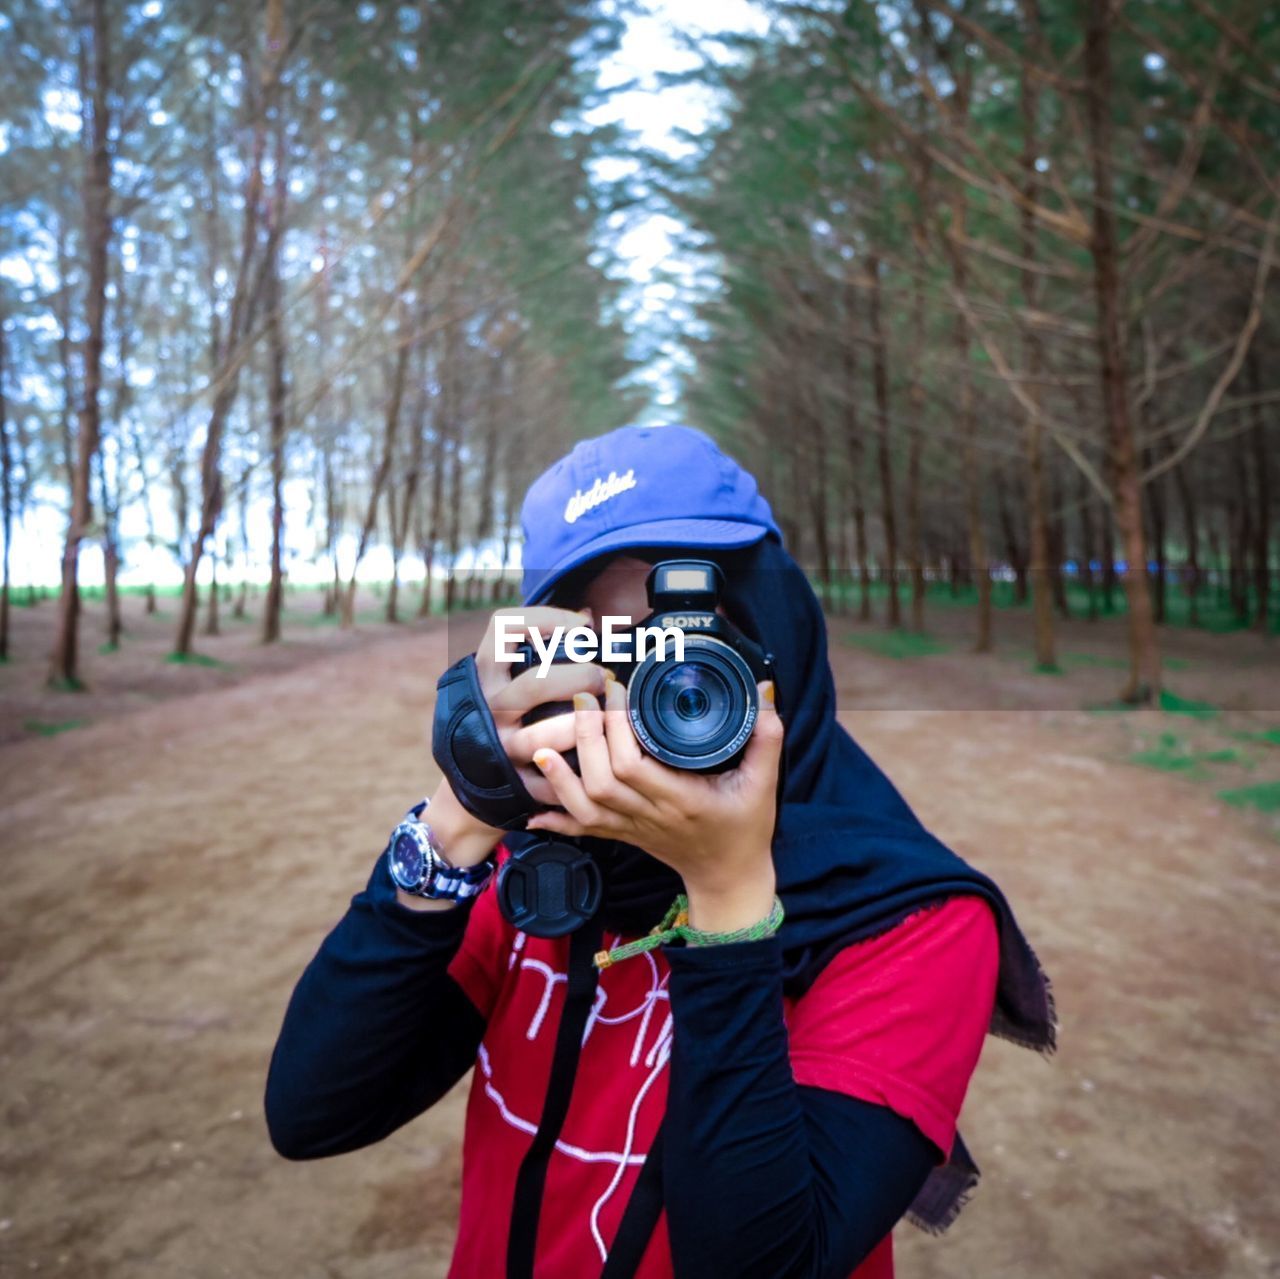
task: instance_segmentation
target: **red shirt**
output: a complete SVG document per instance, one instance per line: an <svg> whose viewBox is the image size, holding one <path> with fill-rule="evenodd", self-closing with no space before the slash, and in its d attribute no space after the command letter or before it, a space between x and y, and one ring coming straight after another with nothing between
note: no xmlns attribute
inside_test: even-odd
<svg viewBox="0 0 1280 1279"><path fill-rule="evenodd" d="M783 1000L795 1081L883 1104L914 1122L940 1152L950 1152L960 1109L991 1019L998 963L996 918L982 898L959 896L917 912L883 935L845 947L798 1001ZM601 972L565 1123L548 1165L535 1268L536 1279L598 1275L665 1106L672 1025L666 988L669 971L660 948L618 963ZM516 1174L541 1114L564 993L568 940L536 939L514 929L501 915L493 891L485 890L473 906L464 941L448 970L487 1020L469 1097L465 1123L460 1221L449 1279L503 1275ZM636 1279L672 1279L672 1266L664 1212L645 1253ZM891 1233L865 1259L850 1279L893 1279ZM618 944L617 934L605 934L605 948Z"/></svg>

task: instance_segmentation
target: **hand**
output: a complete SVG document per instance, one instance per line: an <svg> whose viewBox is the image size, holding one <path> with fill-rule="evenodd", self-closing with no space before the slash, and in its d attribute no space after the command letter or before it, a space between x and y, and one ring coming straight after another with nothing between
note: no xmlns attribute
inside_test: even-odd
<svg viewBox="0 0 1280 1279"><path fill-rule="evenodd" d="M689 899L691 926L722 932L748 925L768 915L776 885L771 846L776 816L776 790L784 727L776 711L772 681L759 684L759 715L741 763L729 772L707 775L672 768L643 753L630 725L622 686L609 675L604 712L590 693L575 696L575 739L581 776L574 773L555 746L540 747L533 757L566 812L542 812L529 819L528 829L617 839L635 845L674 868L683 878Z"/></svg>
<svg viewBox="0 0 1280 1279"><path fill-rule="evenodd" d="M488 856L504 834L502 829L488 826L471 815L458 801L446 779L442 779L431 797L424 816L445 859L452 866L460 868L477 865ZM450 898L426 898L407 893L397 886L395 895L401 904L417 913L456 909L459 903Z"/></svg>
<svg viewBox="0 0 1280 1279"><path fill-rule="evenodd" d="M547 607L496 610L475 656L478 677L504 749L533 798L543 804L558 804L554 788L531 763L535 752L543 748L567 752L575 742L575 714L570 710L526 726L520 721L531 710L542 703L571 702L577 693L599 694L604 691L605 669L594 663L562 663L551 666L543 678L535 666L511 677L511 666L495 661L496 618L515 615L523 617L522 627L508 626L508 634L526 637L536 630L548 640L557 626L569 628L593 624L590 613Z"/></svg>

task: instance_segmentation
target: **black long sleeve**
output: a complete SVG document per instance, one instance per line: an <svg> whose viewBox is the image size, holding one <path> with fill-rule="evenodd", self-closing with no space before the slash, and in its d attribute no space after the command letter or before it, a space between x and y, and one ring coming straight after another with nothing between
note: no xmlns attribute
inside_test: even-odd
<svg viewBox="0 0 1280 1279"><path fill-rule="evenodd" d="M776 938L708 947L664 946L671 971L669 987L674 1030L665 1131L663 1186L675 1276L715 1275L723 1279L845 1279L901 1218L940 1154L912 1123L886 1107L827 1090L796 1085L791 1069L783 1011L781 949Z"/></svg>
<svg viewBox="0 0 1280 1279"><path fill-rule="evenodd" d="M365 890L352 897L348 911L323 941L292 993L269 1067L264 1100L269 1135L278 1154L298 1161L339 1154L373 1144L415 1117L444 1095L472 1065L485 1027L484 1018L446 971L462 940L474 899L443 911L416 912L400 904L384 856L379 856Z"/></svg>

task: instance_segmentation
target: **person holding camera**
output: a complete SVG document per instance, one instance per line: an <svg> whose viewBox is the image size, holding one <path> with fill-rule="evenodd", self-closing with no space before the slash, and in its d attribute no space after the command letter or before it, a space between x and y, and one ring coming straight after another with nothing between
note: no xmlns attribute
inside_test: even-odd
<svg viewBox="0 0 1280 1279"><path fill-rule="evenodd" d="M1049 1054L1057 1028L1049 983L998 887L929 833L887 778L838 723L822 610L752 478L699 430L630 426L582 443L531 485L523 506L524 608L496 613L479 648L441 675L432 740L442 782L409 812L294 988L268 1070L264 1107L273 1147L287 1159L317 1159L373 1144L424 1112L474 1067L464 1130L462 1200L450 1278L544 1276L886 1279L893 1274L892 1228L903 1216L932 1233L947 1228L979 1178L955 1124L987 1032ZM607 618L679 632L683 658L631 652L617 665L551 654L546 637ZM498 629L530 637L524 661L499 661Z"/></svg>

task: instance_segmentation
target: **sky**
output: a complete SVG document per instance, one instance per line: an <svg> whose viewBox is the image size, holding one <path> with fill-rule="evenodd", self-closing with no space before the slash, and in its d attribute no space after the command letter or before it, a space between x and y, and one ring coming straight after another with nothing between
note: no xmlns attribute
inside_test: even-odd
<svg viewBox="0 0 1280 1279"><path fill-rule="evenodd" d="M648 0L646 15L630 17L617 53L603 65L599 82L602 89L635 82L634 88L612 94L607 105L587 114L589 124L622 124L640 147L679 158L693 147L676 132L701 133L716 122L718 106L714 90L699 84L660 87L658 76L697 69L701 56L683 45L679 35L696 38L725 31L762 34L768 18L748 0ZM649 211L620 220L610 240L629 285L624 300L629 310L629 326L638 331L635 353L649 357L639 380L652 389L651 403L644 420L669 420L677 400L676 374L682 359L679 348L668 343L653 351L654 331L666 328L666 318L683 319L695 263L674 252L673 240L682 228L672 213ZM596 177L611 182L636 170L636 160L626 157L609 158L596 166Z"/></svg>
<svg viewBox="0 0 1280 1279"><path fill-rule="evenodd" d="M588 125L620 124L641 148L679 157L691 144L676 136L678 129L699 134L715 122L718 107L713 93L702 84L659 86L658 77L698 67L700 56L682 45L681 37L728 31L762 33L768 19L748 0L642 0L643 10L630 13L618 50L602 65L599 83L603 90L630 84L583 117ZM632 354L646 359L637 379L650 390L650 404L639 420L664 423L678 417L677 375L684 353L668 336L671 324L687 316L689 288L696 263L675 250L680 224L670 212L648 209L619 215L601 232L616 259L609 272L625 281L621 303L632 338ZM24 527L15 531L12 568L15 583L56 586L66 518L59 506L44 504L29 512ZM308 480L294 478L285 484L286 560L291 581L300 584L330 580L331 563L310 563L316 554L315 531L308 517L312 497ZM182 573L170 552L145 545L146 513L136 504L122 512L120 528L126 563L119 576L121 585L177 585ZM376 545L367 552L357 576L364 581L388 580L393 569L389 549ZM87 586L101 585L104 576L100 546L86 542L80 553L80 581ZM250 543L260 551L270 539L270 513L265 498L249 508ZM602 157L593 174L601 181L614 181L635 170L635 158ZM158 495L153 504L159 536L172 538L173 519L168 502ZM409 554L401 563L402 580L422 580L422 560ZM349 533L339 542L339 563L348 574L357 538ZM64 122L52 118L66 111L65 103L52 99L45 104L51 125L79 126L78 116ZM482 566L498 566L493 548L478 548ZM266 563L253 564L249 579L265 581ZM199 580L207 583L212 564L204 557ZM472 558L467 552L456 567L467 570ZM233 560L229 577L238 578L242 570ZM9 275L17 264L6 261Z"/></svg>

